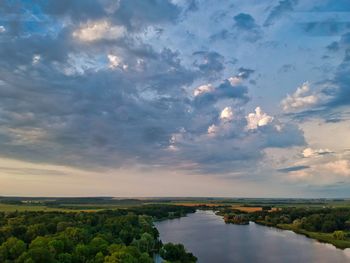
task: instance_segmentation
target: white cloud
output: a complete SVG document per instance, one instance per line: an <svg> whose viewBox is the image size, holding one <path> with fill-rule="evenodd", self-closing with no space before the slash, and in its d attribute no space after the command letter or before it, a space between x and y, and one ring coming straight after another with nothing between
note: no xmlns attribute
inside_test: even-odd
<svg viewBox="0 0 350 263"><path fill-rule="evenodd" d="M6 31L5 27L4 26L0 26L0 33L2 33Z"/></svg>
<svg viewBox="0 0 350 263"><path fill-rule="evenodd" d="M331 153L333 152L328 149L319 149L305 148L302 153L303 155L303 157L308 158L316 156L325 154L330 153Z"/></svg>
<svg viewBox="0 0 350 263"><path fill-rule="evenodd" d="M77 30L73 32L73 36L81 40L82 41L90 42L103 39L110 40L114 40L119 38L123 36L126 32L125 28L123 26L113 25L110 22L103 20L101 21L90 22L82 26Z"/></svg>
<svg viewBox="0 0 350 263"><path fill-rule="evenodd" d="M220 119L226 121L230 121L232 120L234 115L231 107L226 107L221 111L220 118Z"/></svg>
<svg viewBox="0 0 350 263"><path fill-rule="evenodd" d="M215 135L218 131L219 128L217 126L213 124L214 125L209 126L207 131L209 135Z"/></svg>
<svg viewBox="0 0 350 263"><path fill-rule="evenodd" d="M39 63L41 59L41 56L37 54L33 56L32 60L32 64L34 65Z"/></svg>
<svg viewBox="0 0 350 263"><path fill-rule="evenodd" d="M282 100L281 104L285 112L289 112L301 110L315 105L319 102L320 99L318 95L314 93L315 94L310 94L310 87L308 82L305 82L302 86L298 87L294 94L290 95L288 94L286 98Z"/></svg>
<svg viewBox="0 0 350 263"><path fill-rule="evenodd" d="M202 85L198 87L194 90L194 96L198 96L202 94L207 93L214 91L214 87L210 84L205 84L207 85Z"/></svg>
<svg viewBox="0 0 350 263"><path fill-rule="evenodd" d="M260 107L258 107L255 109L255 113L250 113L246 116L247 124L247 129L250 130L257 129L258 127L265 126L272 122L273 121L273 117L263 112Z"/></svg>
<svg viewBox="0 0 350 263"><path fill-rule="evenodd" d="M108 54L108 57L107 55L109 62L109 68L113 69L117 67L121 64L121 60L118 56L110 54Z"/></svg>
<svg viewBox="0 0 350 263"><path fill-rule="evenodd" d="M242 81L243 80L239 77L235 76L236 77L232 77L228 78L228 80L232 86L235 86L241 83Z"/></svg>

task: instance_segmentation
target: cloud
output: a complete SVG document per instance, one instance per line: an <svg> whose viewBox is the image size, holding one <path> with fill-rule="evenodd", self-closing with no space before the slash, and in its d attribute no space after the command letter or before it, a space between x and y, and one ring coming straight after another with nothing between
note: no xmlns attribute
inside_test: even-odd
<svg viewBox="0 0 350 263"><path fill-rule="evenodd" d="M284 99L281 102L283 110L286 112L292 112L304 110L308 108L310 108L316 105L320 102L320 97L316 94L315 93L311 94L310 89L309 83L305 82L302 86L298 87L294 94L290 95L289 95Z"/></svg>
<svg viewBox="0 0 350 263"><path fill-rule="evenodd" d="M207 85L202 85L196 88L195 89L193 94L195 95L193 96L200 96L202 94L213 92L215 88L210 84L205 84Z"/></svg>
<svg viewBox="0 0 350 263"><path fill-rule="evenodd" d="M300 33L300 23L308 23L310 14L295 12L297 1L272 1L277 4L271 7L269 2L262 2L254 6L241 2L234 5L229 1L221 3L174 1L107 1L40 1L14 5L5 2L0 11L3 18L1 27L7 31L0 33L0 156L40 163L62 164L88 170L128 168L138 166L176 171L180 173L200 173L214 177L244 180L271 180L277 167L310 166L287 174L322 174L322 169L316 171L318 159L328 157L327 162L336 161L334 154L326 154L327 148L333 149L332 145L313 148L304 156L300 153L310 143L294 118L287 114L278 116L279 100L291 86L304 80L306 75L313 85L307 89L300 87L285 99L286 113L320 114L319 109L329 113L340 105L348 105L348 35L337 38L314 39ZM297 162L274 165L265 159L267 150L276 148L295 153ZM324 54L326 45L336 41L336 49L327 61L319 59ZM252 113L246 110L253 105L269 105L269 115L258 106ZM311 3L300 4L306 11L322 4ZM315 65L328 66L331 70L322 73ZM320 24L310 29L309 33L318 32ZM288 13L301 19L284 19ZM272 83L282 83L278 88ZM260 26L265 19L265 27Z"/></svg>
<svg viewBox="0 0 350 263"><path fill-rule="evenodd" d="M0 26L0 33L4 33L6 30L7 29L3 26Z"/></svg>
<svg viewBox="0 0 350 263"><path fill-rule="evenodd" d="M333 152L328 149L319 149L305 148L302 153L303 157L306 158L315 157L320 155L324 155L332 153Z"/></svg>
<svg viewBox="0 0 350 263"><path fill-rule="evenodd" d="M293 11L295 6L298 2L298 0L280 0L276 6L274 6L266 19L264 23L264 26L270 26L274 23L280 18L287 13Z"/></svg>
<svg viewBox="0 0 350 263"><path fill-rule="evenodd" d="M249 14L243 13L241 13L233 17L234 23L234 27L237 31L236 35L248 41L254 42L261 38L262 34L262 32L259 27L256 23L254 18Z"/></svg>
<svg viewBox="0 0 350 263"><path fill-rule="evenodd" d="M177 19L181 11L180 7L168 0L160 1L143 1L141 2L136 0L124 1L103 1L88 0L83 2L59 1L48 2L40 0L37 3L42 10L49 15L56 16L66 17L75 22L85 21L87 18L91 20L98 20L107 16L111 17L113 23L122 24L129 30L134 31L138 31L152 24L159 24L173 22Z"/></svg>
<svg viewBox="0 0 350 263"><path fill-rule="evenodd" d="M210 84L202 85L194 89L194 93L195 97L194 99L194 103L196 107L201 107L208 106L208 104L214 104L221 100L225 99L229 99L245 104L249 99L248 94L248 90L247 86L241 85L241 80L235 77L231 78L225 80L215 87Z"/></svg>
<svg viewBox="0 0 350 263"><path fill-rule="evenodd" d="M350 92L349 87L350 82L350 78L348 73L350 69L350 35L346 35L342 37L343 44L341 45L344 46L346 42L347 46L345 50L344 60L338 65L334 78L321 92L330 98L328 100L324 107L333 108L340 107L345 105L349 105Z"/></svg>
<svg viewBox="0 0 350 263"><path fill-rule="evenodd" d="M121 65L122 61L118 56L112 54L108 54L107 57L109 61L109 68L113 69L116 68Z"/></svg>
<svg viewBox="0 0 350 263"><path fill-rule="evenodd" d="M224 65L224 58L223 56L216 52L198 51L197 51L193 53L193 54L195 58L193 65L197 67L205 75L210 74L208 75L213 74L215 75L223 71L225 66Z"/></svg>
<svg viewBox="0 0 350 263"><path fill-rule="evenodd" d="M101 40L116 40L124 36L126 32L125 28L122 26L117 25L113 25L108 21L104 20L100 20L102 21L89 22L81 26L80 28L73 32L73 36L77 38L82 41L89 42L91 42Z"/></svg>
<svg viewBox="0 0 350 263"><path fill-rule="evenodd" d="M246 30L250 30L256 27L257 26L254 19L251 15L243 13L241 13L235 16L234 17L235 24L239 29Z"/></svg>
<svg viewBox="0 0 350 263"><path fill-rule="evenodd" d="M238 70L238 72L237 77L242 79L246 79L250 78L250 77L255 71L255 70L247 68L241 67Z"/></svg>
<svg viewBox="0 0 350 263"><path fill-rule="evenodd" d="M219 128L214 124L213 124L209 126L207 132L209 135L215 135L218 131Z"/></svg>
<svg viewBox="0 0 350 263"><path fill-rule="evenodd" d="M231 121L233 119L234 115L234 114L231 107L226 107L221 111L220 115L220 119L226 121Z"/></svg>
<svg viewBox="0 0 350 263"><path fill-rule="evenodd" d="M324 167L326 169L331 173L340 174L338 175L346 176L350 176L350 161L348 160L339 160L331 162L325 164Z"/></svg>
<svg viewBox="0 0 350 263"><path fill-rule="evenodd" d="M259 128L260 127L265 126L271 123L272 122L274 118L264 113L260 107L258 107L255 109L255 113L250 113L246 116L247 124L247 129L250 130L254 130Z"/></svg>
<svg viewBox="0 0 350 263"><path fill-rule="evenodd" d="M309 166L301 165L299 166L293 166L285 168L278 169L277 171L285 173L296 172L296 171L300 171L311 168Z"/></svg>
<svg viewBox="0 0 350 263"><path fill-rule="evenodd" d="M34 55L32 60L32 64L34 65L39 63L41 59L41 56L37 54L38 55Z"/></svg>

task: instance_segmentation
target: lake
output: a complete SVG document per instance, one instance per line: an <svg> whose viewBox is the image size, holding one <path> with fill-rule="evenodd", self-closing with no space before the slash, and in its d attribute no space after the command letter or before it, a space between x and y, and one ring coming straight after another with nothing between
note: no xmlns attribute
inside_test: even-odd
<svg viewBox="0 0 350 263"><path fill-rule="evenodd" d="M340 250L329 244L324 244L293 232L258 225L252 222L248 225L241 225L225 224L221 216L216 216L213 211L197 211L197 212L181 218L157 222L156 226L160 233L160 237L163 242L181 243L198 258L198 263L245 262L261 262L265 263L274 262L298 262L302 263L307 262L315 262L319 263L326 262L350 262L350 249Z"/></svg>

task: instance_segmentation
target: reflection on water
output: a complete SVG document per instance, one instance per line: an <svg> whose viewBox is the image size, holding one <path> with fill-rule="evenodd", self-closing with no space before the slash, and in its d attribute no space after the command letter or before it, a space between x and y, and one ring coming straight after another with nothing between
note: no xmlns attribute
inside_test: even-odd
<svg viewBox="0 0 350 263"><path fill-rule="evenodd" d="M187 249L197 256L200 262L214 262L218 263L225 262L262 262L266 263L273 262L318 262L316 263L329 262L333 263L340 262L350 262L350 250L340 250L331 245L321 243L290 231L281 230L258 225L254 223L247 225L239 225L225 224L221 217L217 216L211 211L199 211L186 217L156 223L156 226L160 233L160 238L164 243L168 242L183 243Z"/></svg>

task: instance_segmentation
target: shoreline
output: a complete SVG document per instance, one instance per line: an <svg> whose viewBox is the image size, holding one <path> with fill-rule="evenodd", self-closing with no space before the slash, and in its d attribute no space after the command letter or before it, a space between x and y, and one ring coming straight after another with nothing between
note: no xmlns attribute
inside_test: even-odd
<svg viewBox="0 0 350 263"><path fill-rule="evenodd" d="M313 232L301 229L297 229L287 224L270 225L260 221L251 221L257 224L278 229L291 231L295 233L296 234L302 235L306 237L317 241L321 243L331 244L332 245L336 248L341 250L350 249L350 240L336 240L330 237L332 235L331 233Z"/></svg>

